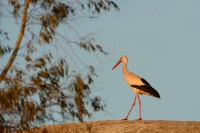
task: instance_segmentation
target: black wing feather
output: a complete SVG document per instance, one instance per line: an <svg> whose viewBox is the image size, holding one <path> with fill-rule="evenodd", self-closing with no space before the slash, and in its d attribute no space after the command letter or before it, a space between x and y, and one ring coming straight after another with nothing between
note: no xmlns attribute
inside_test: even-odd
<svg viewBox="0 0 200 133"><path fill-rule="evenodd" d="M133 87L142 91L148 93L153 96L159 98L160 98L160 96L158 92L144 79L142 77L141 81L145 84L143 85L131 85L131 87Z"/></svg>
<svg viewBox="0 0 200 133"><path fill-rule="evenodd" d="M145 85L150 86L151 86L143 77L141 80Z"/></svg>

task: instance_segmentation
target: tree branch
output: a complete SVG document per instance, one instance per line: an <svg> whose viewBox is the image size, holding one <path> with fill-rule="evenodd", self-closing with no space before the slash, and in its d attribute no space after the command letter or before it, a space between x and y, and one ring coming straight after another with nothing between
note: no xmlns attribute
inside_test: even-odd
<svg viewBox="0 0 200 133"><path fill-rule="evenodd" d="M7 64L2 72L0 76L0 82L2 81L10 68L16 57L18 52L19 47L21 43L22 38L23 38L26 25L25 26L27 19L26 21L27 15L27 11L29 6L30 0L26 0L24 4L24 7L22 15L22 19L21 26L17 41L15 45L14 50L11 57L10 58Z"/></svg>

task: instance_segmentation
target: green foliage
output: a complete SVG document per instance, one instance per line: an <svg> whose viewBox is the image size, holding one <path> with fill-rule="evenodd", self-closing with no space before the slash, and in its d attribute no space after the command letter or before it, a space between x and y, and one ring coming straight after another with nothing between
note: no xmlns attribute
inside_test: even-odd
<svg viewBox="0 0 200 133"><path fill-rule="evenodd" d="M31 0L31 2L28 9L26 21L26 42L22 42L25 44L19 50L23 53L21 57L25 63L18 65L13 65L3 80L0 85L0 132L25 129L43 124L48 121L56 122L60 122L72 120L76 120L83 122L85 118L90 118L93 112L104 110L105 104L102 103L100 96L93 96L91 86L94 82L94 77L97 76L94 67L89 64L85 65L87 69L88 73L81 73L76 71L76 67L70 66L69 58L60 57L55 55L55 47L60 44L58 40L66 41L67 46L73 50L72 47L78 47L85 50L85 52L94 53L98 52L103 54L107 54L99 44L95 44L94 38L88 39L89 38L80 37L79 41L71 41L70 38L65 38L63 34L62 36L57 29L61 26L70 26L69 22L75 20L77 15L81 12L89 12L85 16L89 18L93 18L93 15L99 14L103 11L110 11L110 7L119 10L118 6L113 1L107 0L90 0L78 1L70 0L66 1L58 0ZM17 22L21 18L25 1L9 0L9 4L13 7L13 15ZM10 51L10 47L4 47L0 44L0 54L5 54L6 50ZM51 49L46 52L44 47L53 47L54 49ZM73 52L76 59L80 56L79 53ZM56 117L54 116L60 116L60 120ZM66 32L70 34L70 30ZM44 44L50 44L47 46ZM41 55L42 48L43 51Z"/></svg>

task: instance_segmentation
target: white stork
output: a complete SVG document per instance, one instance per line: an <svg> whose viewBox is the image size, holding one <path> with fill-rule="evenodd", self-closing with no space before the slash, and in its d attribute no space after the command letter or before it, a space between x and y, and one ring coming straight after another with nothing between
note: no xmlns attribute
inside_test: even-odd
<svg viewBox="0 0 200 133"><path fill-rule="evenodd" d="M128 120L129 115L136 102L136 98L138 98L139 110L139 118L136 120L142 120L141 109L141 101L139 95L140 94L144 94L155 97L160 98L160 96L158 92L143 78L135 74L128 71L126 67L127 66L128 58L126 56L122 56L120 59L115 65L112 69L112 70L116 68L122 61L123 63L122 69L124 76L124 77L127 83L135 93L135 95L133 103L127 115L123 120Z"/></svg>

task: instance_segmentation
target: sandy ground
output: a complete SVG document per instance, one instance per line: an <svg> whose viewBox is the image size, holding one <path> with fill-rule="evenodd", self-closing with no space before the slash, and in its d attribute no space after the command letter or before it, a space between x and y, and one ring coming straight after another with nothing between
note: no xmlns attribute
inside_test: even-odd
<svg viewBox="0 0 200 133"><path fill-rule="evenodd" d="M200 122L190 121L176 121L156 120L143 120L139 121L131 120L126 121L124 120L107 120L105 121L98 121L81 123L61 124L55 125L43 126L38 128L34 128L28 131L23 131L23 133L200 133Z"/></svg>

